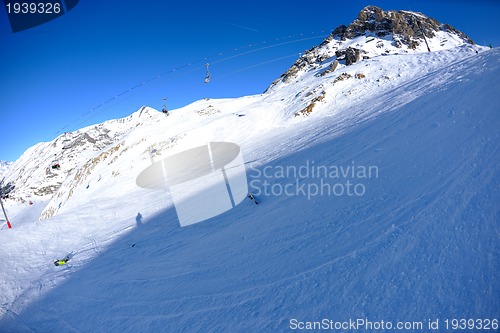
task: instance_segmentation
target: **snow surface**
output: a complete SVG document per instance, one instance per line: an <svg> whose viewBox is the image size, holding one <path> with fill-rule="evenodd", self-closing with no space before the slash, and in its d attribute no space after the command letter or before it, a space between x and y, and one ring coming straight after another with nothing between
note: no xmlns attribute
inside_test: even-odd
<svg viewBox="0 0 500 333"><path fill-rule="evenodd" d="M437 52L380 56L344 67L322 77L315 76L329 66L328 62L302 75L292 84L282 84L270 93L233 99L203 100L170 112L168 117L147 107L124 119L116 120L65 135L74 138L83 133L107 136L103 148L88 143L62 150L64 137L31 148L14 165L6 180L22 179L27 184L60 184L54 195L34 197L29 185L16 189L18 198L5 201L13 228L0 230L0 332L290 332L290 320L319 321L326 318L341 322L365 317L372 321L420 321L454 319L500 319L499 248L499 102L500 52L465 45ZM265 170L312 164L319 166L377 166L377 177L358 179L324 179L329 182L359 182L366 190L364 195L275 195L257 194L259 205L247 200L230 211L199 224L181 228L168 190L147 190L136 187L135 177L153 161L210 141L230 141L241 146L250 182ZM296 182L310 186L320 180L312 177L274 177L266 179L277 188ZM55 154L62 168L51 180L44 179ZM325 97L315 105L309 116L295 115L322 93ZM51 261L72 254L69 264L56 268ZM352 77L333 83L343 73ZM251 188L254 193L264 189L262 184ZM29 207L28 198L39 198ZM374 332L361 328L355 332ZM365 78L353 77L362 72Z"/></svg>

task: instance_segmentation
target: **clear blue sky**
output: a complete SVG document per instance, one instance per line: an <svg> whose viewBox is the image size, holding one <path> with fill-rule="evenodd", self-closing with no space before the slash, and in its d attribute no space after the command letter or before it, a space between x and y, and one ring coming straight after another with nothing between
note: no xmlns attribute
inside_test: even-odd
<svg viewBox="0 0 500 333"><path fill-rule="evenodd" d="M127 116L145 104L161 109L163 97L167 97L169 109L180 107L204 97L235 97L263 92L270 83L289 67L301 52L321 42L322 38L299 40L312 36L326 35L338 25L350 23L364 6L374 4L386 10L390 9L419 11L462 30L479 44L500 45L498 14L500 10L500 0L408 1L278 1L272 2L257 0L244 2L192 1L93 1L82 0L72 11L48 23L15 34L11 32L4 8L0 9L0 112L3 143L0 147L0 159L14 161L28 148L41 141L51 141L58 132L72 130L109 119ZM96 107L128 89L164 73L168 73L92 111ZM212 82L204 84L204 62L211 62ZM271 47L227 60L220 60L267 46ZM184 66L173 73L168 71Z"/></svg>

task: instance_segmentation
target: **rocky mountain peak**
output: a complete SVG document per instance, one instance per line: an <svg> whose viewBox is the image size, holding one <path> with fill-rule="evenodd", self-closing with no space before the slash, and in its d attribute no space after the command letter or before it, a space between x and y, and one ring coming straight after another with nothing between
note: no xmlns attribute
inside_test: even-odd
<svg viewBox="0 0 500 333"><path fill-rule="evenodd" d="M448 24L444 24L421 13L401 10L397 11L391 10L385 11L375 6L367 6L360 11L356 19L348 25L340 25L319 45L308 50L279 78L273 82L266 92L272 90L281 83L288 84L299 78L301 74L311 70L319 70L322 66L327 65L331 67L336 61L339 69L343 65L348 66L360 61L381 55L444 50L466 44L473 45L474 43L467 35Z"/></svg>
<svg viewBox="0 0 500 333"><path fill-rule="evenodd" d="M436 20L428 17L421 13L406 11L384 11L380 8L375 6L367 6L360 11L356 20L347 26L342 25L333 31L332 35L342 38L341 40L351 39L368 33L372 33L379 37L383 37L392 34L394 40L404 44L413 50L423 41L423 37L430 38L434 38L437 31L444 31L456 34L466 42L471 44L475 44L468 36L447 24L442 24ZM395 45L401 47L401 44Z"/></svg>

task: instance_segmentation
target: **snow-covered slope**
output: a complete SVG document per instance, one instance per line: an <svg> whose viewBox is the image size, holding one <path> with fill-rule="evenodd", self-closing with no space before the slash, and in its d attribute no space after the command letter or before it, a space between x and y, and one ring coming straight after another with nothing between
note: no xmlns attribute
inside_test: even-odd
<svg viewBox="0 0 500 333"><path fill-rule="evenodd" d="M202 100L164 115L147 107L126 118L83 129L30 149L13 167L7 178L17 185L6 205L13 228L0 230L0 332L284 332L293 328L290 321L354 320L422 322L426 329L429 320L440 320L440 331L447 332L444 319L498 319L500 315L498 272L499 133L498 96L500 53L463 42L455 47L432 52L412 52L373 57L324 73L336 58L305 69L291 82L277 81L265 94L225 100ZM209 141L229 141L240 145L247 166L250 190L258 196L259 206L248 200L231 210L200 224L181 229L168 190L147 190L136 187L136 178L151 162ZM55 267L51 261L71 253L73 257L65 267ZM56 184L53 193L37 198L36 188ZM62 169L46 172L48 165L57 160ZM21 199L25 195L35 202L30 206ZM324 166L329 173L312 173ZM374 332L360 326L358 332ZM420 332L425 330L414 328L405 331ZM301 168L310 173L292 172ZM56 175L47 181L43 175Z"/></svg>

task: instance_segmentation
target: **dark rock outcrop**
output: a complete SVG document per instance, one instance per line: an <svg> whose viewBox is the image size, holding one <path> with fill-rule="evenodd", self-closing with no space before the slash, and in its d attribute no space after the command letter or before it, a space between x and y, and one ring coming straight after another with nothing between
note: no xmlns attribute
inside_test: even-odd
<svg viewBox="0 0 500 333"><path fill-rule="evenodd" d="M413 50L423 41L423 38L433 38L436 32L441 30L454 33L470 44L475 44L468 36L447 24L442 24L436 20L428 17L422 14L405 11L385 11L375 6L369 6L361 10L356 20L347 26L341 25L332 32L332 35L342 40L351 39L359 36L364 35L368 32L373 33L377 36L382 37L392 34L395 41L395 45L400 47L403 43Z"/></svg>
<svg viewBox="0 0 500 333"><path fill-rule="evenodd" d="M351 75L347 73L343 73L337 77L333 82L334 84L341 81L352 78L352 75Z"/></svg>
<svg viewBox="0 0 500 333"><path fill-rule="evenodd" d="M361 58L361 53L359 49L349 47L346 49L342 50L338 50L335 52L335 56L336 54L338 60L345 60L346 64L346 65L350 65L360 60Z"/></svg>
<svg viewBox="0 0 500 333"><path fill-rule="evenodd" d="M309 116L310 114L313 110L316 104L317 103L323 101L326 95L326 91L322 91L319 96L316 97L312 99L310 103L304 108L296 113L295 112L295 117L300 116Z"/></svg>
<svg viewBox="0 0 500 333"><path fill-rule="evenodd" d="M332 62L328 68L322 72L316 75L317 77L321 77L327 74L334 72L337 67L339 64L340 63L336 60L333 62Z"/></svg>

